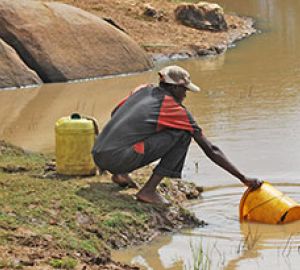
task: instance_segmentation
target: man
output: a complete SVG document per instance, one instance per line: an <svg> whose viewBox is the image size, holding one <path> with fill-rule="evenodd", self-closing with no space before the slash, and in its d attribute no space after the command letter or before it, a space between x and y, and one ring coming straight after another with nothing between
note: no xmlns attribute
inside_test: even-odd
<svg viewBox="0 0 300 270"><path fill-rule="evenodd" d="M160 159L159 163L155 168L151 177L137 194L136 198L143 202L159 204L168 204L168 201L156 192L156 187L164 177L180 178L186 155L192 137L208 157L214 162L237 178L246 185L254 189L258 188L261 184L260 180L246 177L229 161L221 150L206 138L192 116L182 104L187 91L197 92L201 89L191 82L189 73L181 67L175 66L168 66L159 71L159 86L151 85L145 85L140 87L119 103L112 113L112 117L96 140L93 150L93 155L95 162L101 170L109 170L112 174L112 180L121 186L137 187L128 174L129 173L154 161Z"/></svg>

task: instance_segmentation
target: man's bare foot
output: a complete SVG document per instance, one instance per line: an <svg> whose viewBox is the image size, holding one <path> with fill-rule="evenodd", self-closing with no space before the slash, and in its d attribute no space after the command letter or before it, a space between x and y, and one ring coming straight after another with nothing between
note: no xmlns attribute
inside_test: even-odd
<svg viewBox="0 0 300 270"><path fill-rule="evenodd" d="M113 174L111 178L113 182L117 184L121 187L125 187L138 189L139 188L137 184L130 178L128 174L115 174L114 176Z"/></svg>
<svg viewBox="0 0 300 270"><path fill-rule="evenodd" d="M158 193L156 192L149 192L141 191L137 193L136 197L139 201L152 204L168 206L172 204L166 199Z"/></svg>

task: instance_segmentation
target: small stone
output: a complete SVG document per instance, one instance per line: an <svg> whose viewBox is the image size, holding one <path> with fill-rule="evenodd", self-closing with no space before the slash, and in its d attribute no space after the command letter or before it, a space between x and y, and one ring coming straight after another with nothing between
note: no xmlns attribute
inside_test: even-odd
<svg viewBox="0 0 300 270"><path fill-rule="evenodd" d="M49 224L52 225L57 225L58 223L57 224L57 220L53 219L50 219Z"/></svg>
<svg viewBox="0 0 300 270"><path fill-rule="evenodd" d="M144 7L144 13L142 13L146 16L153 17L153 19L156 15L157 17L157 11L149 4L145 4Z"/></svg>

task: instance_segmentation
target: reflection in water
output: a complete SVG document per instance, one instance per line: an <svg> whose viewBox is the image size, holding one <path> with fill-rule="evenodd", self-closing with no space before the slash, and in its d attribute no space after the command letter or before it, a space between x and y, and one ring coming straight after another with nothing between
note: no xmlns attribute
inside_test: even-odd
<svg viewBox="0 0 300 270"><path fill-rule="evenodd" d="M189 93L186 104L208 137L221 148L242 171L269 181L293 199L300 202L300 138L300 76L299 23L300 0L215 0L228 11L255 17L262 32L238 44L221 56L177 62L183 67L189 70L195 83L203 89L199 94ZM183 177L210 188L203 194L203 200L190 208L200 217L209 222L208 226L159 240L150 245L116 253L116 258L126 262L139 261L150 269L181 269L189 266L192 259L190 244L197 245L201 243L212 259L212 269L297 269L300 262L300 224L296 223L279 226L252 224L239 224L238 213L238 203L244 190L237 181L210 162L196 146L192 144L188 155ZM54 151L54 124L56 120L75 111L96 117L102 127L110 116L110 112L116 103L138 85L147 82L156 82L158 65L155 70L136 75L76 83L44 85L40 88L12 91L0 91L0 138L32 150Z"/></svg>
<svg viewBox="0 0 300 270"><path fill-rule="evenodd" d="M175 250L168 250L166 251L163 247L167 246L172 243L173 240L171 236L164 237L160 237L156 238L154 242L151 244L151 248L146 244L130 249L126 251L126 257L130 259L130 263L140 266L143 269L151 270L162 269L169 269L176 270L183 269L183 263L179 256L178 257ZM125 258L121 250L120 255L117 252L113 255L116 260L121 260Z"/></svg>
<svg viewBox="0 0 300 270"><path fill-rule="evenodd" d="M0 124L1 122L0 128L3 132L3 137L13 136L17 131L18 127L14 123L15 119L23 117L23 110L30 104L31 100L35 98L37 92L33 90L19 90L15 91L6 91L0 92ZM28 130L32 128L32 126L28 126Z"/></svg>
<svg viewBox="0 0 300 270"><path fill-rule="evenodd" d="M97 80L79 83L70 83L46 84L38 88L29 90L7 91L0 91L1 116L0 134L1 138L28 149L42 151L54 151L54 123L61 117L66 116L76 111L82 114L93 116L97 118L101 127L109 119L111 111L115 103L122 99L129 91L145 81L153 81L152 73L148 72L135 76L133 81L131 77L119 77L115 79L111 79Z"/></svg>
<svg viewBox="0 0 300 270"><path fill-rule="evenodd" d="M254 223L244 223L240 224L238 221L239 204L244 188L238 187L228 187L226 188L214 188L208 191L204 192L203 197L200 202L190 205L190 209L200 218L204 217L208 224L206 227L183 232L175 235L170 240L170 236L166 237L165 241L161 240L150 245L133 248L125 251L118 251L113 254L115 258L125 262L134 262L133 258L138 258L154 269L192 269L193 255L192 248L198 249L202 246L204 254L211 260L211 269L225 269L230 270L235 269L252 270L256 268L265 270L278 269L298 269L294 266L299 265L300 261L299 246L300 248L300 221L283 225L270 225ZM300 184L290 186L280 185L277 188L290 197L300 202ZM184 263L178 267L175 262ZM153 268L153 262L156 262L156 268Z"/></svg>

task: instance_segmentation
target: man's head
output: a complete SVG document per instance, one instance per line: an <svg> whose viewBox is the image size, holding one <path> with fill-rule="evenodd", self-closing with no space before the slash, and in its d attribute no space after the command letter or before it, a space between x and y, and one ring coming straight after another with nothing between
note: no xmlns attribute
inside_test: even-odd
<svg viewBox="0 0 300 270"><path fill-rule="evenodd" d="M173 65L175 66L168 66L162 69L158 72L160 78L160 82L182 86L183 86L188 90L195 92L201 91L200 90L200 88L191 82L190 75L186 70L178 66Z"/></svg>
<svg viewBox="0 0 300 270"><path fill-rule="evenodd" d="M178 66L168 66L158 71L160 82L171 87L170 88L175 97L181 102L182 102L186 95L186 90L196 92L200 91L200 88L191 82L190 75L186 70Z"/></svg>

